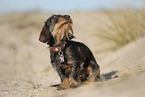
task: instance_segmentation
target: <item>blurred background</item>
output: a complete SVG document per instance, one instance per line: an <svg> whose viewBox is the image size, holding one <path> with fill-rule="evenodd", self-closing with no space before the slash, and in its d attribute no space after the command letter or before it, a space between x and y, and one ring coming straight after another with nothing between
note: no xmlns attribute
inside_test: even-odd
<svg viewBox="0 0 145 97"><path fill-rule="evenodd" d="M145 31L145 0L0 0L0 97L98 97L144 97L145 93L145 76ZM73 24L74 36L77 38L74 40L80 41L84 43L90 48L94 55L98 63L100 64L102 81L96 82L92 84L87 84L80 87L76 89L70 89L63 91L57 91L55 87L50 87L51 85L60 84L60 80L58 74L51 65L49 55L49 46L39 41L39 35L44 23L52 14L69 14L73 20Z"/></svg>
<svg viewBox="0 0 145 97"><path fill-rule="evenodd" d="M52 13L56 12L63 13L75 11L95 11L110 10L114 10L117 8L115 7L120 7L124 8L126 6L120 6L122 5L126 5L133 8L142 8L144 5L144 0L90 0L82 0L84 1L78 0L60 0L31 0L27 1L21 0L12 0L14 1L6 0L0 0L0 13L3 14L1 13L23 12L35 11L46 12L52 12Z"/></svg>

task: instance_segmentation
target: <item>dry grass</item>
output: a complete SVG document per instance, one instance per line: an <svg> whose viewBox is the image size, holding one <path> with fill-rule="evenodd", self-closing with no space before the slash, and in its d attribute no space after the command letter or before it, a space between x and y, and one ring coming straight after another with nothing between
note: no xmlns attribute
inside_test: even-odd
<svg viewBox="0 0 145 97"><path fill-rule="evenodd" d="M105 22L105 27L100 29L102 33L98 35L104 40L105 38L105 40L110 41L113 43L113 46L110 48L113 49L113 50L121 47L129 43L130 42L135 40L138 39L139 36L141 36L141 33L144 32L145 28L145 13L144 9L136 10L138 9L135 9L131 10L119 10L112 12L105 12L105 13L107 16L109 20L109 23Z"/></svg>

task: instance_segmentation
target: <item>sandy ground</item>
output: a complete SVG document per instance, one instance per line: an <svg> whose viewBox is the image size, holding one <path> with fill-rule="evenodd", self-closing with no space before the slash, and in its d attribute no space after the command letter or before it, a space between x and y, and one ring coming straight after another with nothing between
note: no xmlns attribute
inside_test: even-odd
<svg viewBox="0 0 145 97"><path fill-rule="evenodd" d="M113 52L111 52L105 49L105 46L109 45L109 43L104 42L99 39L96 34L99 27L103 26L100 21L103 20L107 21L106 17L102 14L94 13L71 13L72 18L74 22L74 27L73 25L75 36L76 36L76 40L84 42L85 44L89 46L101 67L101 75L102 81L88 84L79 87L75 89L70 89L62 91L57 91L55 87L49 87L52 85L59 84L60 80L56 72L52 67L50 63L49 54L49 50L46 44L43 44L38 41L39 33L44 22L51 14L33 13L27 13L23 14L19 13L20 14L6 14L0 16L0 97L145 97L145 91L144 93L145 87L145 36L140 37L137 41L133 42L118 50Z"/></svg>

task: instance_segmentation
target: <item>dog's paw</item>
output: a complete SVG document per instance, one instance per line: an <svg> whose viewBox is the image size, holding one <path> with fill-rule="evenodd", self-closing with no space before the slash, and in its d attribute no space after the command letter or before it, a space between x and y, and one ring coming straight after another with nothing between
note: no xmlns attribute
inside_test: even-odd
<svg viewBox="0 0 145 97"><path fill-rule="evenodd" d="M57 87L58 92L59 91L61 90L65 90L69 87L65 86L61 86L63 85Z"/></svg>
<svg viewBox="0 0 145 97"><path fill-rule="evenodd" d="M70 82L70 86L68 87L73 88L77 88L79 86L79 82L78 84L75 80L71 79Z"/></svg>
<svg viewBox="0 0 145 97"><path fill-rule="evenodd" d="M70 86L70 88L77 88L79 85L76 83L72 83Z"/></svg>
<svg viewBox="0 0 145 97"><path fill-rule="evenodd" d="M61 84L62 85L58 86L57 90L64 90L68 88L69 86L69 80L67 78L65 79L64 80Z"/></svg>

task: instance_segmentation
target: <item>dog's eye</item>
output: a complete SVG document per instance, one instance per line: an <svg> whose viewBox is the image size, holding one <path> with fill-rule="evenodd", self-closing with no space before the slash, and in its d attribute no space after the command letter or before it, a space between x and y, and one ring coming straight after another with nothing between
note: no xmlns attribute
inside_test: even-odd
<svg viewBox="0 0 145 97"><path fill-rule="evenodd" d="M56 23L57 21L57 16L53 16L51 20L51 22Z"/></svg>
<svg viewBox="0 0 145 97"><path fill-rule="evenodd" d="M67 21L68 19L69 21L70 17L69 15L65 15L64 17Z"/></svg>
<svg viewBox="0 0 145 97"><path fill-rule="evenodd" d="M56 21L57 20L53 18L51 21L51 22L55 23Z"/></svg>

